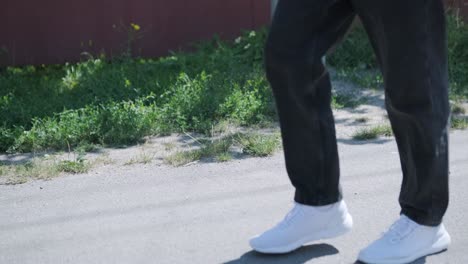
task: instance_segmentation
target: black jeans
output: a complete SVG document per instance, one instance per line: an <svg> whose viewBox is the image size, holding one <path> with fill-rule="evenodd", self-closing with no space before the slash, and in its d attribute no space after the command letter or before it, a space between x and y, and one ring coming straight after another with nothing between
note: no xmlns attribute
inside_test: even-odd
<svg viewBox="0 0 468 264"><path fill-rule="evenodd" d="M342 197L339 181L340 173L334 120L330 104L331 98L330 77L321 61L322 56L345 35L357 14L360 18L369 36L384 77L386 107L399 150L403 177L399 200L403 213L420 224L432 226L440 224L448 205L448 128L450 111L448 97L447 48L444 10L442 0L279 0L266 45L265 56L267 76L274 94L279 115L287 170L291 181L296 189L295 202L311 205L325 205L339 201Z"/></svg>

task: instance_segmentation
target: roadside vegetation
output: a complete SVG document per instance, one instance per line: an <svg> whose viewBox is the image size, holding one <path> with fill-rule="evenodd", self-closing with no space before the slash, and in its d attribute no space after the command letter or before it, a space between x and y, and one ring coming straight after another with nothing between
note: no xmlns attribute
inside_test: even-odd
<svg viewBox="0 0 468 264"><path fill-rule="evenodd" d="M219 162L223 162L231 160L234 156L243 154L255 157L265 157L274 154L277 150L281 148L281 140L279 134L244 133L239 132L209 140L196 140L199 144L199 148L192 150L185 150L176 152L168 156L165 160L166 163L175 166L180 166L206 159L213 159Z"/></svg>
<svg viewBox="0 0 468 264"><path fill-rule="evenodd" d="M56 177L63 173L75 174L82 173L86 173L95 163L100 162L100 158L93 162L91 162L84 158L84 153L74 153L68 155L68 157L59 159L56 155L51 155L37 156L30 159L26 162L14 163L0 163L0 184L19 184L24 183L31 179L40 180L38 179L47 180Z"/></svg>
<svg viewBox="0 0 468 264"><path fill-rule="evenodd" d="M369 41L368 40L363 26L356 26L350 34L346 38L327 59L327 63L336 69L338 78L352 81L364 88L378 89L383 87L383 80L382 76L378 70L378 66ZM447 20L448 48L449 71L450 87L450 95L452 100L468 99L468 25L458 17L453 15L448 15Z"/></svg>
<svg viewBox="0 0 468 264"><path fill-rule="evenodd" d="M142 142L146 136L188 132L209 134L211 128L217 124L228 121L239 126L260 126L277 121L273 98L264 75L262 55L266 29L246 32L234 41L222 41L217 38L196 45L196 52L175 52L166 57L154 59L131 58L128 54L118 58L107 58L102 55L88 58L76 64L11 67L0 69L0 152L14 153L53 150L91 151L102 146L125 146ZM375 59L363 29L358 25L347 38L327 59L327 63L334 68L338 77L353 81L362 87L379 89L382 85L382 78L378 73ZM451 99L464 101L468 97L468 26L452 15L449 19L449 57L450 65ZM221 161L230 160L229 149L234 143L241 144L247 153L260 156L276 148L276 143L266 140L257 146L255 137L247 137L242 140L209 143L194 152L174 154L167 162L180 165L188 160L198 160L210 155ZM335 93L332 101L334 108L355 107L362 103L364 99ZM78 160L78 164L62 164L56 168L62 171L83 171ZM459 114L456 118L457 128L466 127L466 118ZM150 157L143 155L128 163L146 163Z"/></svg>
<svg viewBox="0 0 468 264"><path fill-rule="evenodd" d="M376 139L381 136L389 137L393 136L393 133L390 125L388 124L383 124L379 125L358 129L352 136L354 140L369 140Z"/></svg>

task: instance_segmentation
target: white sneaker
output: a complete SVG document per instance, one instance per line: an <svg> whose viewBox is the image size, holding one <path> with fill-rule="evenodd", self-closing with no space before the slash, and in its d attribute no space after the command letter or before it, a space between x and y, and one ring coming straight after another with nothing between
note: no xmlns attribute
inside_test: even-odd
<svg viewBox="0 0 468 264"><path fill-rule="evenodd" d="M283 220L274 227L268 230L262 234L252 238L250 242L251 247L255 250L262 253L278 254L290 252L300 247L306 243L322 239L331 238L344 234L352 228L352 218L347 209L346 203L342 200L332 205L322 206L311 206L295 203L294 207L286 216Z"/></svg>
<svg viewBox="0 0 468 264"><path fill-rule="evenodd" d="M399 219L392 225L388 231L383 234L381 238L375 241L370 245L359 253L358 259L362 262L376 264L397 264L408 263L424 256L440 252L448 248L449 244L451 243L451 239L443 224L435 227L421 225L413 221L403 214Z"/></svg>

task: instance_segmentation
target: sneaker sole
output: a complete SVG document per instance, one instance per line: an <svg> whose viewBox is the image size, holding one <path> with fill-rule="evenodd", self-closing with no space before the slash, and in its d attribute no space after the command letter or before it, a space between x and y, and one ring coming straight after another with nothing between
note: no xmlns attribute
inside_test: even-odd
<svg viewBox="0 0 468 264"><path fill-rule="evenodd" d="M312 235L304 238L292 244L281 247L272 248L264 249L258 248L254 248L255 251L266 254L283 254L291 252L299 248L305 244L315 241L334 238L345 234L349 232L352 228L353 222L351 215L348 213L345 218L342 224L332 229L327 229Z"/></svg>
<svg viewBox="0 0 468 264"><path fill-rule="evenodd" d="M418 259L423 257L440 253L448 249L448 247L451 243L451 238L447 231L446 232L445 228L443 234L434 241L430 248L422 250L416 253L411 256L404 258L392 260L370 261L363 260L362 258L358 260L364 263L383 264L401 264L410 263Z"/></svg>

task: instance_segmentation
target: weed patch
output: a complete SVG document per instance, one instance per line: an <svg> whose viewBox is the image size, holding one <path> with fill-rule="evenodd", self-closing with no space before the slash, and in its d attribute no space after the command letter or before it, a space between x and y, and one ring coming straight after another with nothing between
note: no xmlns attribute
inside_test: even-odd
<svg viewBox="0 0 468 264"><path fill-rule="evenodd" d="M463 130L468 128L468 118L466 117L462 117L452 116L451 121L451 128L454 129L459 130Z"/></svg>
<svg viewBox="0 0 468 264"><path fill-rule="evenodd" d="M172 154L165 158L165 162L170 165L175 166L181 166L201 159L202 157L202 152L199 150L192 150L190 151L179 151L173 154Z"/></svg>
<svg viewBox="0 0 468 264"><path fill-rule="evenodd" d="M393 132L390 126L391 125L377 125L379 126L375 126L368 128L363 128L355 132L352 137L356 140L369 140L378 138L380 136L384 136L389 137L393 135Z"/></svg>
<svg viewBox="0 0 468 264"><path fill-rule="evenodd" d="M175 153L168 156L165 160L168 164L175 166L179 166L205 158L214 158L219 161L226 161L231 159L232 157L229 151L230 147L233 145L233 141L231 137L227 136L219 139L209 140L198 140L198 142L203 145L199 149L184 151L179 151Z"/></svg>
<svg viewBox="0 0 468 264"><path fill-rule="evenodd" d="M461 115L466 114L466 109L460 104L456 103L452 105L451 108L452 113L456 115Z"/></svg>
<svg viewBox="0 0 468 264"><path fill-rule="evenodd" d="M280 148L281 144L280 135L278 134L271 135L255 134L243 134L245 135L240 135L236 138L242 147L242 151L247 154L253 156L262 157L271 155Z"/></svg>
<svg viewBox="0 0 468 264"><path fill-rule="evenodd" d="M203 159L211 158L217 161L223 162L231 160L233 157L233 151L232 149L236 147L241 149L243 154L254 156L260 156L262 157L272 155L280 146L280 138L279 134L269 135L254 133L233 133L217 139L205 140L196 140L202 145L199 149L183 151L179 151L170 155L165 159L166 163L175 166L179 166Z"/></svg>
<svg viewBox="0 0 468 264"><path fill-rule="evenodd" d="M43 180L47 180L55 177L59 175L60 171L55 162L47 159L35 158L30 161L20 164L0 164L0 176L1 184L12 185L25 183L30 179Z"/></svg>
<svg viewBox="0 0 468 264"><path fill-rule="evenodd" d="M58 171L63 172L75 174L82 173L86 173L89 169L90 167L88 163L84 160L73 161L71 160L64 160L59 162L56 166Z"/></svg>
<svg viewBox="0 0 468 264"><path fill-rule="evenodd" d="M223 153L218 154L216 157L215 157L217 161L222 162L226 162L232 160L232 158L233 158L231 154L227 152Z"/></svg>
<svg viewBox="0 0 468 264"><path fill-rule="evenodd" d="M152 162L154 158L154 155L144 152L141 153L124 163L124 165L145 164L148 164Z"/></svg>
<svg viewBox="0 0 468 264"><path fill-rule="evenodd" d="M332 107L336 109L349 108L355 108L360 105L366 102L366 98L358 98L355 96L344 94L333 93L335 94L332 98Z"/></svg>

